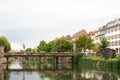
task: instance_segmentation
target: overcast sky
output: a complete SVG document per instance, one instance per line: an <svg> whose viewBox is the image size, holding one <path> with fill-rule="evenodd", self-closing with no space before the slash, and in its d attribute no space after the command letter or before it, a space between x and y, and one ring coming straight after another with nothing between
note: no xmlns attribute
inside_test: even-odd
<svg viewBox="0 0 120 80"><path fill-rule="evenodd" d="M30 47L33 48L37 46L41 40L49 41L61 36L69 34L72 35L82 29L86 29L87 33L89 31L96 30L108 22L117 18L120 18L120 0L0 0L0 36L6 36L7 38L11 44L12 49L16 49L18 50L22 49L23 42L26 46L26 47Z"/></svg>

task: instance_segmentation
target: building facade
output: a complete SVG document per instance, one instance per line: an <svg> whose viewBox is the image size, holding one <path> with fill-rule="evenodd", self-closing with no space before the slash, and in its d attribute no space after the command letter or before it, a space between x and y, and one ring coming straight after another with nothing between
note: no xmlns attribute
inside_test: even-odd
<svg viewBox="0 0 120 80"><path fill-rule="evenodd" d="M110 43L108 48L110 48L116 50L116 53L119 54L120 54L120 18L118 19L117 19L108 23L107 24L103 26L98 29L95 35L95 42L98 43L99 43L101 38L106 38L109 42Z"/></svg>

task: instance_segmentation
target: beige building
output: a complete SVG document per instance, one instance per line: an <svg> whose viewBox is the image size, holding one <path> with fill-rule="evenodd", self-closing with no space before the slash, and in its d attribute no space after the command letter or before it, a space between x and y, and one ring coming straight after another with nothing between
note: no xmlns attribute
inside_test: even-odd
<svg viewBox="0 0 120 80"><path fill-rule="evenodd" d="M117 54L120 54L120 18L115 20L110 22L103 26L98 29L95 35L95 42L98 42L99 43L101 38L105 38L109 41L110 45L108 48L110 48L116 50Z"/></svg>

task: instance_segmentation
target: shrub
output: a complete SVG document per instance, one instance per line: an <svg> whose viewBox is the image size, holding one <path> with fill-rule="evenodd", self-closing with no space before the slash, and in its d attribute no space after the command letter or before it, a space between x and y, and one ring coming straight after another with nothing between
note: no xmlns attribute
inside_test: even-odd
<svg viewBox="0 0 120 80"><path fill-rule="evenodd" d="M99 56L88 56L84 58L89 59L96 61L97 60L104 60L104 58Z"/></svg>
<svg viewBox="0 0 120 80"><path fill-rule="evenodd" d="M114 59L119 60L120 60L120 56L118 56Z"/></svg>
<svg viewBox="0 0 120 80"><path fill-rule="evenodd" d="M82 58L84 54L82 53L75 55L75 59L74 57L75 61L75 63L78 63L80 58Z"/></svg>

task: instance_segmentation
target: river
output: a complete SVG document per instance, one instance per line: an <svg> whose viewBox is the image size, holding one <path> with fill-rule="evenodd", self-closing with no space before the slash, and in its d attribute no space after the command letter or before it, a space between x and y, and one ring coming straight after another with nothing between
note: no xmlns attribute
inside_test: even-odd
<svg viewBox="0 0 120 80"><path fill-rule="evenodd" d="M99 67L94 67L94 68L90 66L90 67L77 66L77 65L72 66L72 64L60 64L56 66L57 65L51 64L41 64L41 65L36 63L26 64L22 64L18 61L16 61L9 64L8 69L6 69L6 65L4 63L4 65L0 67L1 71L0 72L0 80L120 80L120 76L119 72L115 71L113 71L105 69L103 70L99 69Z"/></svg>

